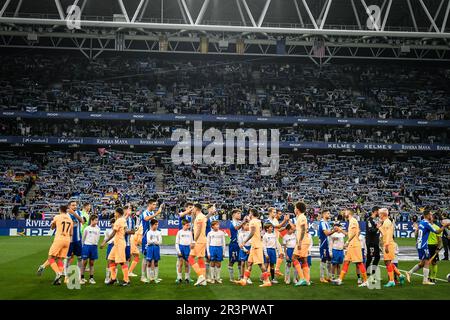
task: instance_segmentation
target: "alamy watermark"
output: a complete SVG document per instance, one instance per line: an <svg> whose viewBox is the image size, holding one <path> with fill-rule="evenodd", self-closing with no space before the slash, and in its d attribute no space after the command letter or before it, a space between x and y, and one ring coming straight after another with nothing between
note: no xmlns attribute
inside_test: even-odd
<svg viewBox="0 0 450 320"><path fill-rule="evenodd" d="M279 166L279 129L270 129L270 143L268 140L268 129L261 129L257 130L250 128L244 131L243 129L225 129L225 138L220 130L212 127L203 132L202 121L194 121L194 131L192 135L189 129L177 129L172 133L171 140L177 142L171 153L172 162L177 165L184 164L188 165L197 164L214 164L218 165L227 164L243 164L247 163L246 151L248 148L248 163L256 165L260 164L261 175L274 175L278 172ZM270 155L268 155L268 150L270 145Z"/></svg>
<svg viewBox="0 0 450 320"><path fill-rule="evenodd" d="M71 30L76 29L81 29L81 10L79 6L75 5L70 5L72 6L68 6L66 11L67 15L66 20L66 24L67 28Z"/></svg>

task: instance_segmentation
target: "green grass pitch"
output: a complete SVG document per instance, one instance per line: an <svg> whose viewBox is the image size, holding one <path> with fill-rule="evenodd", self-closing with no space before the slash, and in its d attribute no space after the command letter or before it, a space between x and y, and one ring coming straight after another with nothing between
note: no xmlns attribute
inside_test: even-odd
<svg viewBox="0 0 450 320"><path fill-rule="evenodd" d="M215 284L204 287L195 287L191 285L175 285L175 256L163 256L160 262L160 277L164 280L159 284L141 284L138 278L132 278L132 286L123 288L118 286L108 287L103 284L105 268L105 255L106 249L100 250L100 257L96 264L96 285L85 284L80 290L70 290L65 286L51 286L54 275L53 271L49 267L44 273L42 277L37 277L35 273L38 265L45 260L52 239L48 237L0 237L0 269L2 276L0 291L0 299L122 299L153 299L192 299L196 300L221 299L249 300L254 299L381 299L391 300L396 299L450 299L450 283L438 281L436 286L421 286L421 277L413 276L412 283L387 289L373 290L357 287L356 282L355 267L351 267L344 284L340 287L318 282L319 265L318 261L314 259L311 273L314 284L310 287L300 287L288 286L283 283L267 288L258 288L259 267L253 271L252 278L254 285L243 287L228 282L228 273L225 260L222 269L222 277L225 283L221 285ZM445 279L450 270L450 261L441 261L439 265L438 278ZM400 262L400 269L409 269L415 262ZM388 276L382 268L383 284ZM140 262L135 272L140 274ZM166 237L166 243L170 242L172 238ZM122 277L121 271L118 278Z"/></svg>

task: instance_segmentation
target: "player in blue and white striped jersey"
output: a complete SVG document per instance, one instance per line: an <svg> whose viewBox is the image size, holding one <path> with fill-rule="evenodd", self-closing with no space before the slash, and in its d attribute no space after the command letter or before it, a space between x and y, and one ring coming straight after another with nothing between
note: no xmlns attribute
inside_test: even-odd
<svg viewBox="0 0 450 320"><path fill-rule="evenodd" d="M406 274L407 281L410 282L410 276L417 271L423 267L423 285L433 285L436 283L429 281L429 267L431 260L428 247L428 239L430 232L437 234L442 233L444 229L450 225L450 223L442 224L442 227L438 229L434 229L431 223L433 213L429 210L425 210L423 215L424 219L419 223L418 232L416 243L416 249L417 247L420 262L417 264L409 271Z"/></svg>
<svg viewBox="0 0 450 320"><path fill-rule="evenodd" d="M81 271L82 265L82 240L81 227L84 221L81 215L81 211L77 209L77 201L69 201L68 208L67 212L68 212L74 224L73 227L73 233L67 257L64 261L64 266L65 282L69 281L68 280L67 275L67 269L73 260L73 256L77 256L77 265Z"/></svg>
<svg viewBox="0 0 450 320"><path fill-rule="evenodd" d="M330 278L331 270L331 258L329 248L329 238L336 230L332 229L329 222L330 218L330 211L325 209L321 211L322 219L320 220L318 233L320 242L319 246L320 254L320 282L326 283L330 282L331 276Z"/></svg>
<svg viewBox="0 0 450 320"><path fill-rule="evenodd" d="M161 213L164 208L164 204L163 203L155 213L157 205L157 200L152 199L147 202L147 207L145 211L141 215L141 223L143 228L142 239L142 252L144 257L146 256L147 242L147 233L150 229L150 221L156 217ZM147 278L146 265L145 260L143 260L141 270L141 281L145 283L149 283L149 279Z"/></svg>

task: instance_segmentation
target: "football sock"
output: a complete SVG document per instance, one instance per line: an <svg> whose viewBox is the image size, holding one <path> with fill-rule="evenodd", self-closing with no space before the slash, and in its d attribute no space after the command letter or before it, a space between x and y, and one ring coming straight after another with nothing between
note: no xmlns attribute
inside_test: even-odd
<svg viewBox="0 0 450 320"><path fill-rule="evenodd" d="M152 278L152 271L151 267L148 267L147 265L146 274L146 278L149 280L153 279Z"/></svg>
<svg viewBox="0 0 450 320"><path fill-rule="evenodd" d="M324 262L321 261L320 264L320 277L322 280L325 276L325 270L326 266Z"/></svg>
<svg viewBox="0 0 450 320"><path fill-rule="evenodd" d="M276 267L275 265L275 270L278 271L280 270L280 267L283 261L283 259L279 258L277 258Z"/></svg>
<svg viewBox="0 0 450 320"><path fill-rule="evenodd" d="M251 274L252 273L248 270L247 269L244 273L244 279L249 279Z"/></svg>
<svg viewBox="0 0 450 320"><path fill-rule="evenodd" d="M420 269L420 267L417 263L410 271L408 271L409 274L413 274L414 273Z"/></svg>
<svg viewBox="0 0 450 320"><path fill-rule="evenodd" d="M288 280L290 280L290 266L286 265L285 272L285 281Z"/></svg>
<svg viewBox="0 0 450 320"><path fill-rule="evenodd" d="M155 279L159 279L159 267L155 267L154 270L155 275Z"/></svg>
<svg viewBox="0 0 450 320"><path fill-rule="evenodd" d="M178 271L177 272L177 280L183 279L182 278L182 273Z"/></svg>
<svg viewBox="0 0 450 320"><path fill-rule="evenodd" d="M429 268L425 268L424 266L423 271L423 282L429 281L429 272L430 272Z"/></svg>
<svg viewBox="0 0 450 320"><path fill-rule="evenodd" d="M331 272L331 262L328 261L326 264L326 277L329 278L330 278Z"/></svg>
<svg viewBox="0 0 450 320"><path fill-rule="evenodd" d="M358 267L362 278L364 283L365 282L367 281L367 275L366 271L365 266L363 263L359 263Z"/></svg>
<svg viewBox="0 0 450 320"><path fill-rule="evenodd" d="M129 282L129 271L128 266L125 262L125 264L123 264L121 268L122 268L123 275L123 279L125 282Z"/></svg>
<svg viewBox="0 0 450 320"><path fill-rule="evenodd" d="M221 267L218 267L217 265L216 270L216 279L221 279Z"/></svg>
<svg viewBox="0 0 450 320"><path fill-rule="evenodd" d="M295 260L293 264L294 264L294 268L296 269L298 277L300 278L298 279L304 279L304 275L299 261L297 260Z"/></svg>
<svg viewBox="0 0 450 320"><path fill-rule="evenodd" d="M436 279L437 275L437 264L433 265L430 265L431 272L430 277L432 279Z"/></svg>
<svg viewBox="0 0 450 320"><path fill-rule="evenodd" d="M303 265L303 273L306 280L308 283L310 280L310 269L307 263Z"/></svg>
<svg viewBox="0 0 450 320"><path fill-rule="evenodd" d="M262 273L262 278L264 282L266 282L270 281L269 278L270 275L269 272L265 271L267 272Z"/></svg>
<svg viewBox="0 0 450 320"><path fill-rule="evenodd" d="M110 266L110 279L112 280L116 280L117 274L116 265L115 263L111 263Z"/></svg>
<svg viewBox="0 0 450 320"><path fill-rule="evenodd" d="M396 275L399 276L401 275L400 271L398 269L395 264L392 263L393 270Z"/></svg>
<svg viewBox="0 0 450 320"><path fill-rule="evenodd" d="M139 261L139 258L137 257L135 257L130 266L129 271L131 273L133 272Z"/></svg>
<svg viewBox="0 0 450 320"><path fill-rule="evenodd" d="M393 264L389 264L388 266L387 264L387 269L389 280L390 282L394 281L394 271L392 265Z"/></svg>
<svg viewBox="0 0 450 320"><path fill-rule="evenodd" d="M206 262L205 267L206 265L205 276L208 280L209 279L211 278L210 271L211 271L210 267L210 263L208 262Z"/></svg>
<svg viewBox="0 0 450 320"><path fill-rule="evenodd" d="M59 270L60 273L63 273L64 269L64 265L62 260L60 258L57 263Z"/></svg>
<svg viewBox="0 0 450 320"><path fill-rule="evenodd" d="M243 275L242 272L242 270L241 265L238 265L238 271L239 279L241 279Z"/></svg>
<svg viewBox="0 0 450 320"><path fill-rule="evenodd" d="M60 272L57 264L54 259L48 259L49 264L54 272L57 274L61 273Z"/></svg>
<svg viewBox="0 0 450 320"><path fill-rule="evenodd" d="M230 280L234 280L234 270L233 266L228 266L229 276L230 276Z"/></svg>
<svg viewBox="0 0 450 320"><path fill-rule="evenodd" d="M92 277L94 274L94 265L92 265L91 267L90 265L90 271L89 273Z"/></svg>
<svg viewBox="0 0 450 320"><path fill-rule="evenodd" d="M142 261L141 270L141 276L142 278L146 278L147 276L146 269L147 271L147 262L144 257Z"/></svg>
<svg viewBox="0 0 450 320"><path fill-rule="evenodd" d="M108 280L110 279L110 271L109 267L106 267L105 279Z"/></svg>
<svg viewBox="0 0 450 320"><path fill-rule="evenodd" d="M349 263L348 261L345 261L342 268L339 278L342 281L344 279L347 272L348 271Z"/></svg>

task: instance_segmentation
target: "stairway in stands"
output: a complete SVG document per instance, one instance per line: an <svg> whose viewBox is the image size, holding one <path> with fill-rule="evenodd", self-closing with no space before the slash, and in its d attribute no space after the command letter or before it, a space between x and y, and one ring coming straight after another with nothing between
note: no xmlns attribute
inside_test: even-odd
<svg viewBox="0 0 450 320"><path fill-rule="evenodd" d="M164 192L165 188L164 169L162 166L157 166L155 169L155 189L157 193L162 192Z"/></svg>

